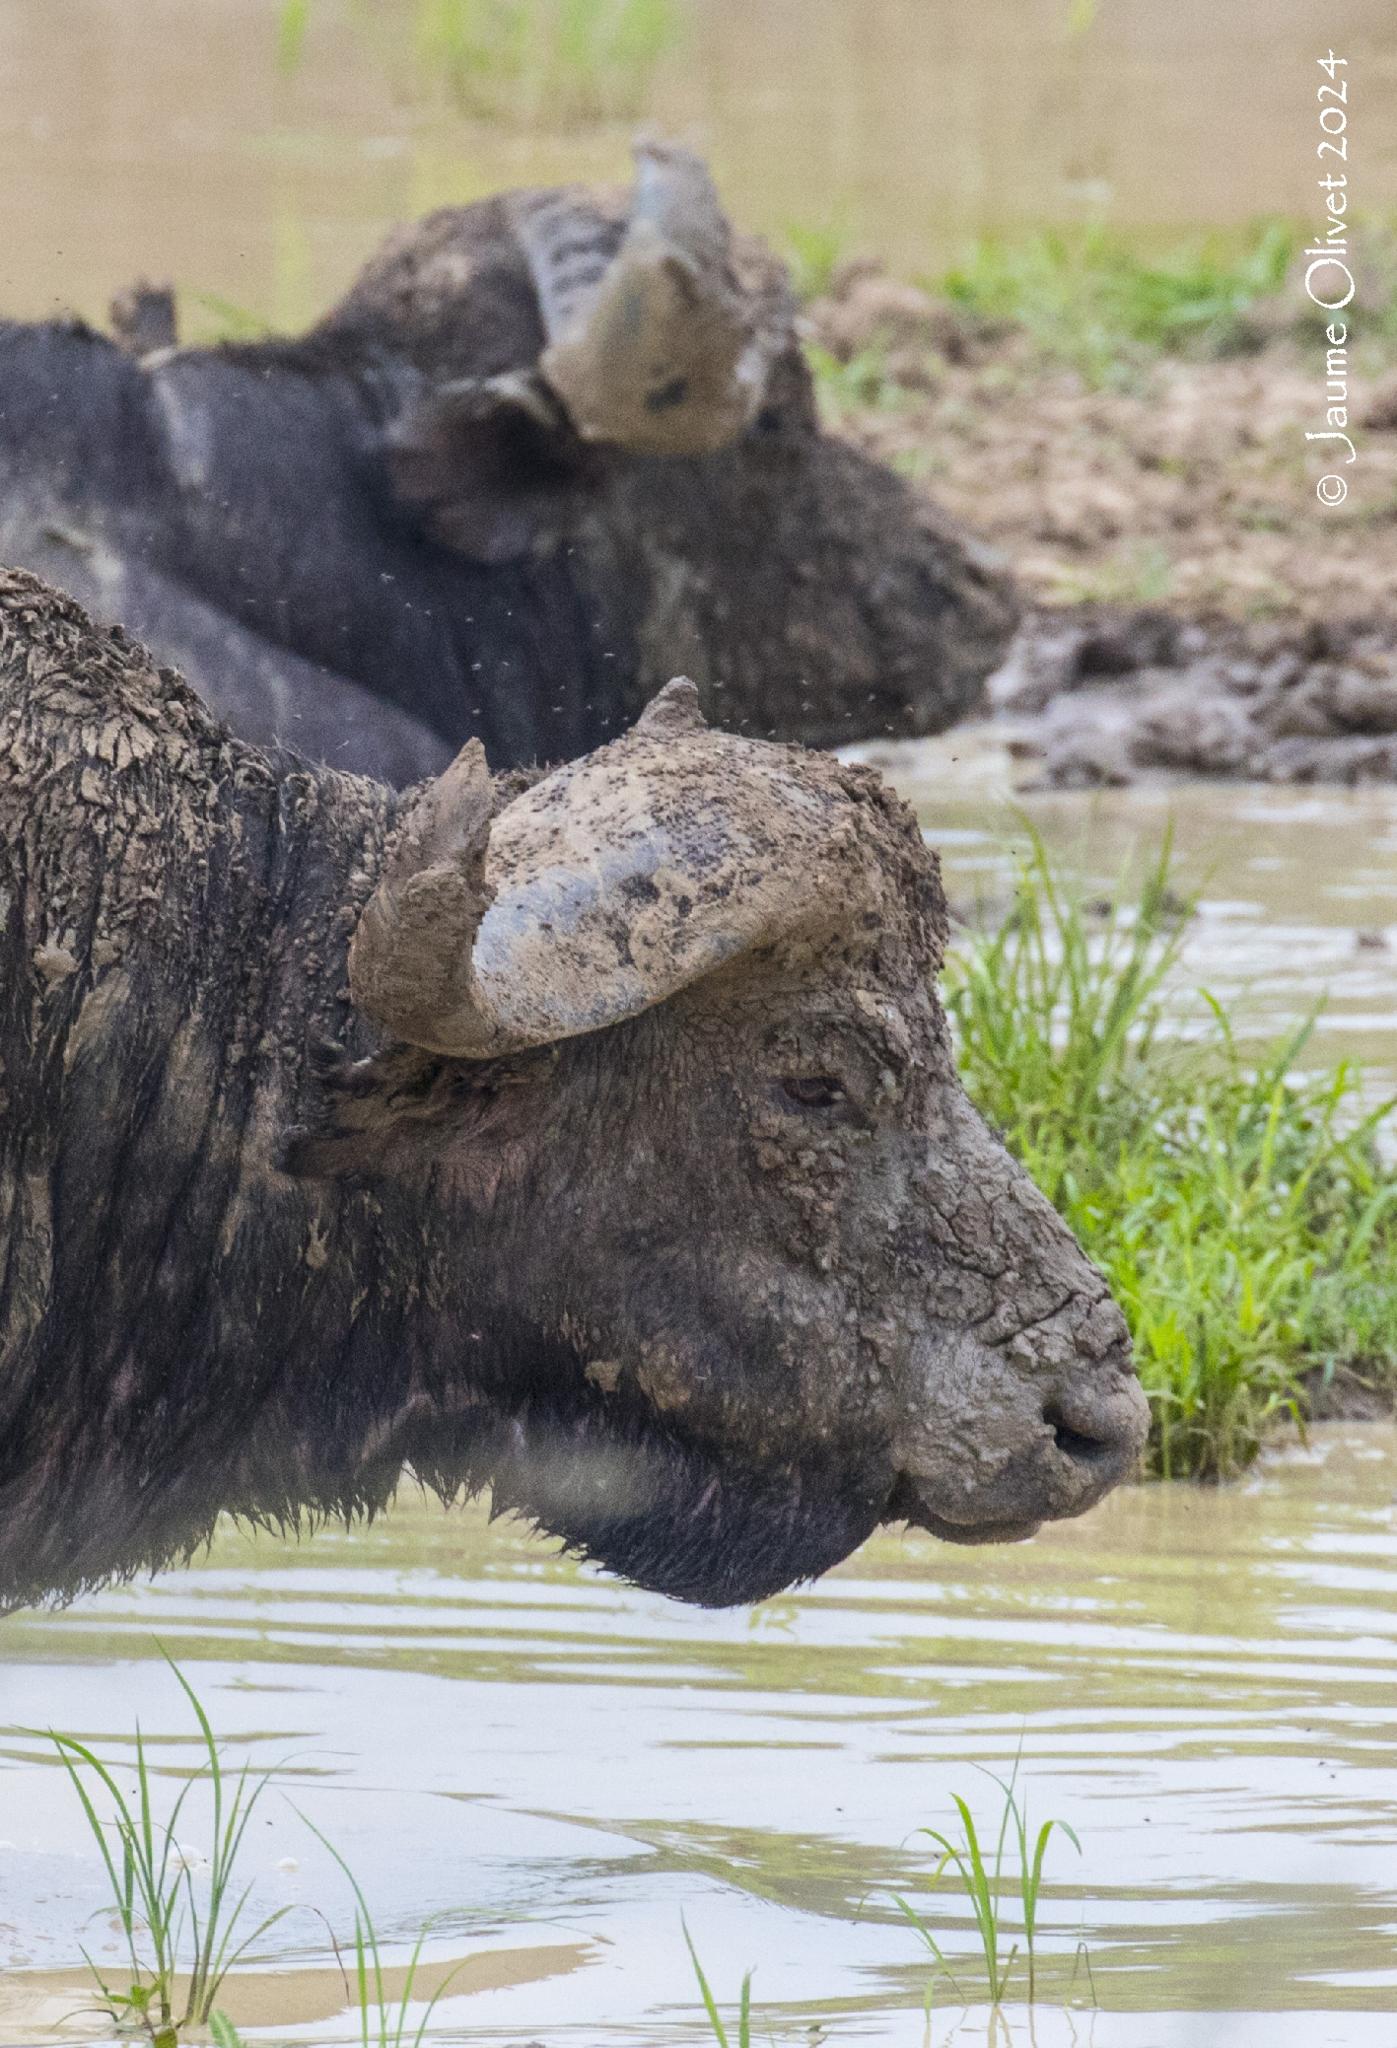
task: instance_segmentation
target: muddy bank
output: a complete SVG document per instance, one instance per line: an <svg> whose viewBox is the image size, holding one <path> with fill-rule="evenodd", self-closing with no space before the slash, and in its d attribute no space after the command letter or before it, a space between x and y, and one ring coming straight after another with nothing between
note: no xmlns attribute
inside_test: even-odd
<svg viewBox="0 0 1397 2048"><path fill-rule="evenodd" d="M925 486L1008 555L1032 608L1008 663L989 685L994 708L1014 715L1026 782L1065 787L1118 784L1146 776L1199 774L1341 784L1397 781L1397 360L1391 343L1372 338L1380 308L1349 364L1349 411L1358 454L1346 503L1327 509L1314 495L1322 463L1304 435L1324 424L1324 342L1291 299L1260 301L1232 328L1227 356L1123 354L1091 370L1053 359L1023 327L997 325L857 262L806 310L827 409L845 433Z"/></svg>
<svg viewBox="0 0 1397 2048"><path fill-rule="evenodd" d="M1009 661L988 686L994 707L1027 721L1013 744L1029 781L1052 787L1120 786L1149 774L1226 775L1276 782L1353 784L1397 781L1397 618L1196 622L1154 607L1123 609L1086 605L1034 613L1021 633Z"/></svg>
<svg viewBox="0 0 1397 2048"><path fill-rule="evenodd" d="M1388 1422L1397 1414L1397 1390L1350 1367L1341 1366L1331 1372L1319 1367L1302 1378L1303 1418L1307 1424L1355 1422Z"/></svg>

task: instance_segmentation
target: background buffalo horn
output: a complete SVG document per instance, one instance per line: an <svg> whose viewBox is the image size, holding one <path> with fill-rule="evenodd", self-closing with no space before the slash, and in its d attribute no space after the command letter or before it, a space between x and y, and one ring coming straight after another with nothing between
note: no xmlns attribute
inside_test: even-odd
<svg viewBox="0 0 1397 2048"><path fill-rule="evenodd" d="M476 742L413 805L378 889L363 914L349 955L355 1005L393 1036L432 1051L466 1059L494 1057L593 1031L629 1019L750 949L847 921L867 868L853 857L853 808L821 758L705 729L692 683L678 679L659 694L631 732L609 746L551 773L491 818L488 773Z"/></svg>
<svg viewBox="0 0 1397 2048"><path fill-rule="evenodd" d="M681 456L710 452L731 443L750 423L760 402L763 371L750 300L733 273L731 231L707 167L699 156L681 147L650 142L637 145L633 199L619 246L605 252L604 219L584 194L560 193L522 208L515 225L532 270L546 336L538 370L584 440L606 442L639 454Z"/></svg>

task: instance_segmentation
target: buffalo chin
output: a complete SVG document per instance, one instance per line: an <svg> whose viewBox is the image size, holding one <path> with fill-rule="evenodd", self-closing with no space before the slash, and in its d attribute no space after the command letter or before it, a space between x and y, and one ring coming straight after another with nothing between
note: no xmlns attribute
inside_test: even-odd
<svg viewBox="0 0 1397 2048"><path fill-rule="evenodd" d="M894 1489L883 1519L890 1523L907 1525L930 1534L940 1540L963 1546L974 1546L1027 1541L1043 1527L1043 1517L986 1519L981 1521L955 1521L938 1514L925 1503L913 1481L903 1478Z"/></svg>
<svg viewBox="0 0 1397 2048"><path fill-rule="evenodd" d="M977 1546L1024 1542L1036 1535L1043 1526L1042 1520L990 1522L979 1524L958 1524L924 1512L915 1515L897 1516L891 1519L906 1522L907 1526L921 1530L943 1541L962 1546Z"/></svg>
<svg viewBox="0 0 1397 2048"><path fill-rule="evenodd" d="M494 1514L516 1514L565 1545L566 1549L641 1587L703 1608L750 1604L820 1575L854 1551L876 1529L886 1510L886 1485L855 1488L814 1467L764 1468L733 1466L705 1447L686 1441L642 1414L626 1414L608 1407L586 1407L564 1420L553 1414L517 1415L501 1427L492 1449L490 1480Z"/></svg>

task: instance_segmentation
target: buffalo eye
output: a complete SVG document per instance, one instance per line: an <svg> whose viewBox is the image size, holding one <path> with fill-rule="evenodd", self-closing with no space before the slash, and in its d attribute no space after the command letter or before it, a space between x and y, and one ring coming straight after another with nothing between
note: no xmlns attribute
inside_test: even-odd
<svg viewBox="0 0 1397 2048"><path fill-rule="evenodd" d="M790 1101L805 1109L827 1109L840 1106L847 1098L847 1091L837 1078L827 1075L788 1077L782 1081L783 1092Z"/></svg>

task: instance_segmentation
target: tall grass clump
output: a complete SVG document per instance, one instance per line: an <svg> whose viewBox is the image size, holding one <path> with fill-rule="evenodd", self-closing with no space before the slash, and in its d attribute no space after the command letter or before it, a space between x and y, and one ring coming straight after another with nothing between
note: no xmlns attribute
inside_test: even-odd
<svg viewBox="0 0 1397 2048"><path fill-rule="evenodd" d="M1026 1799L1018 1791L1019 1759L1008 1780L986 1772L1004 1797L994 1848L990 1851L967 1801L961 1795L952 1795L959 1821L958 1836L928 1826L917 1830L941 1853L928 1885L933 1890L948 1871L952 1871L972 1916L986 1971L991 2005L1002 2003L1021 1945L1026 1953L1027 1999L1031 2005L1038 1995L1036 1957L1039 1911L1046 1855L1054 1831L1063 1834L1081 1854L1081 1844L1072 1828L1062 1819L1049 1819L1032 1832ZM895 1895L895 1904L944 1972L952 1975L949 1964L928 1923L902 1895ZM1014 1940L1008 1914L1016 1904L1019 1937Z"/></svg>
<svg viewBox="0 0 1397 2048"><path fill-rule="evenodd" d="M153 2048L177 2048L189 2028L207 2028L217 2048L243 2048L237 2029L216 2003L228 1977L268 1930L293 1909L282 1906L244 1933L252 1884L240 1882L238 1867L249 1825L274 1773L228 1769L198 1694L178 1666L162 1651L195 1716L202 1758L179 1790L164 1821L157 1818L156 1780L139 1723L134 1736L134 1788L122 1790L125 1767L107 1763L75 1736L49 1731L102 1859L127 1952L129 1983L118 1984L83 1951L108 2016L123 2032L145 2037ZM460 1970L452 1971L429 1999L418 1993L422 1959L430 1928L424 1928L412 1949L399 1994L390 1994L382 1944L362 1890L343 1857L312 1822L300 1816L349 1881L355 1904L354 1932L347 1953L335 1942L349 1999L358 2018L360 2048L421 2048L434 2012ZM192 1796L201 1792L211 1845L207 1856L192 1857L178 1837L193 1815Z"/></svg>
<svg viewBox="0 0 1397 2048"><path fill-rule="evenodd" d="M570 124L635 117L644 108L655 69L676 43L680 26L676 0L388 0L347 0L345 16L369 48L397 68L404 48L410 52L413 78L420 90L445 92L461 111L484 119ZM326 10L324 0L283 0L277 29L281 69L291 73L305 61L313 16Z"/></svg>
<svg viewBox="0 0 1397 2048"><path fill-rule="evenodd" d="M1161 352L1191 352L1216 356L1255 347L1260 337L1253 309L1283 291L1298 238L1290 224L1274 220L1257 223L1244 236L1215 234L1190 239L1152 257L1130 240L1100 226L984 236L938 282L943 294L977 319L1021 328L1046 358L1066 362L1101 381L1135 361Z"/></svg>
<svg viewBox="0 0 1397 2048"><path fill-rule="evenodd" d="M1188 923L1170 889L1167 844L1131 903L1098 919L1056 876L1036 839L1021 867L1015 904L998 928L962 947L949 966L946 993L968 1090L1098 1262L1127 1317L1152 1415L1148 1468L1161 1476L1229 1477L1254 1458L1268 1424L1282 1414L1303 1415L1313 1378L1347 1367L1390 1385L1397 1382L1397 1184L1379 1155L1375 1135L1391 1104L1364 1113L1360 1072L1346 1061L1323 1073L1302 1066L1313 1020L1255 1058L1244 1055L1228 1015L1205 993L1184 1004L1168 995Z"/></svg>
<svg viewBox="0 0 1397 2048"><path fill-rule="evenodd" d="M155 1778L138 1724L134 1747L135 1787L124 1792L118 1771L72 1735L50 1733L101 1856L127 1952L129 1981L123 1988L83 1954L112 2020L145 2034L159 2048L173 2048L181 2028L208 2024L226 1975L288 1909L269 1914L241 1938L251 1884L239 1888L236 1871L246 1831L271 1775L227 1769L205 1711L187 1677L166 1658L193 1711L203 1754L199 1767L186 1779L164 1821L157 1819ZM177 1837L194 1792L205 1791L211 1846L197 1873Z"/></svg>

